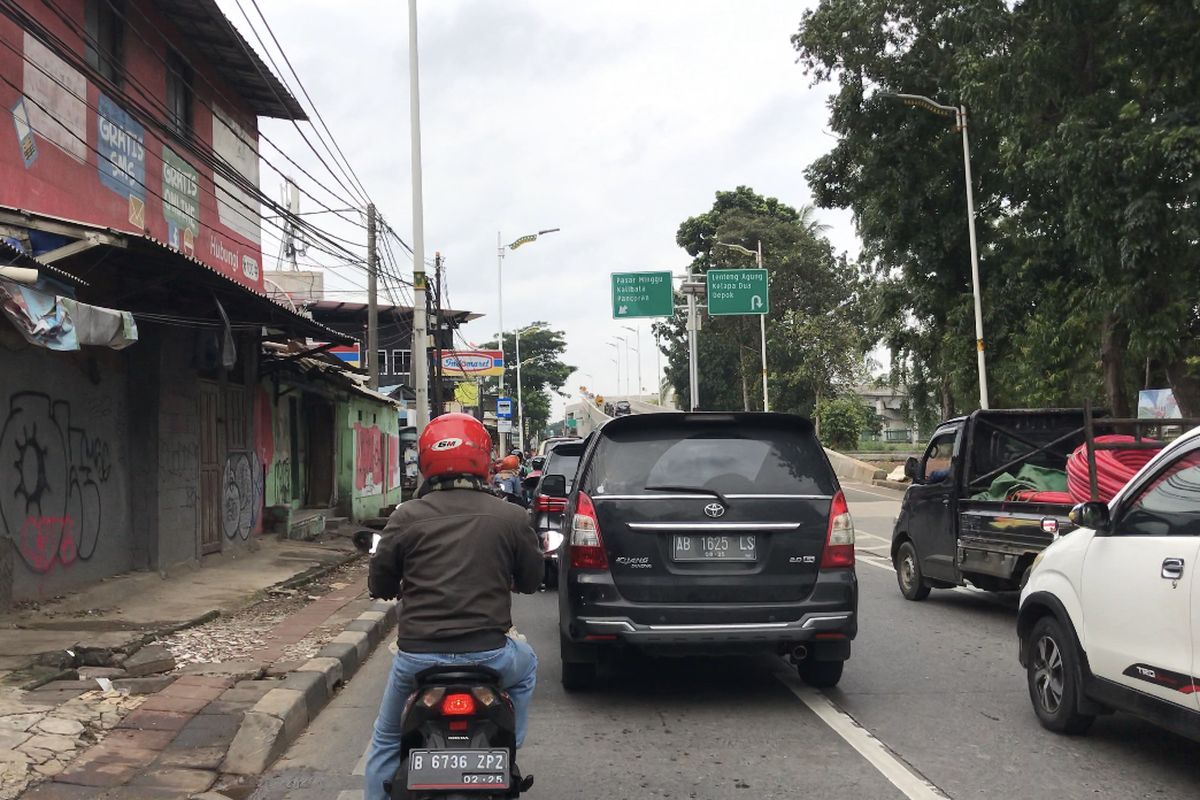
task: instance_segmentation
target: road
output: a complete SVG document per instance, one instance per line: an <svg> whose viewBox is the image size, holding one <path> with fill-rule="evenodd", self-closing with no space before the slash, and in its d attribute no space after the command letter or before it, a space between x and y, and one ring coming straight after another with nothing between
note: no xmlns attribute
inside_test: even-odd
<svg viewBox="0 0 1200 800"><path fill-rule="evenodd" d="M520 763L537 778L529 800L657 798L758 800L762 798L956 798L1089 799L1104 798L1194 799L1200 792L1200 746L1123 714L1100 718L1087 738L1064 738L1042 730L1033 715L1015 652L1015 598L969 590L935 591L925 603L909 603L899 595L886 554L891 522L898 510L898 494L885 489L845 486L857 527L861 600L860 633L840 687L822 694L803 688L779 659L668 660L626 659L591 694L566 695L560 687L557 651L557 602L552 592L515 600L516 623L540 654L541 664L529 738ZM391 654L383 647L260 783L252 800L360 799L361 765Z"/></svg>

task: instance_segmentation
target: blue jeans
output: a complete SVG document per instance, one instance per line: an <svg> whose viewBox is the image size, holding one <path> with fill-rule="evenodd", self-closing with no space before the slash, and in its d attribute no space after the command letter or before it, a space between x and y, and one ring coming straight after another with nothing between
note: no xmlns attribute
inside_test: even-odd
<svg viewBox="0 0 1200 800"><path fill-rule="evenodd" d="M407 700L415 690L415 677L421 670L440 665L477 665L491 668L500 674L502 687L509 693L514 706L516 721L516 743L520 748L526 735L529 707L536 682L537 656L528 644L508 638L504 647L483 652L450 654L397 652L380 707L365 768L365 800L386 800L383 783L392 780L401 765L402 714Z"/></svg>

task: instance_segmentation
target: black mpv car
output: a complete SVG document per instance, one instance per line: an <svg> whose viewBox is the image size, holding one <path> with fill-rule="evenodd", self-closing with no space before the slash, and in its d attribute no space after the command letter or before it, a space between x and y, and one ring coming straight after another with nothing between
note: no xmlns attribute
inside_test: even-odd
<svg viewBox="0 0 1200 800"><path fill-rule="evenodd" d="M854 528L839 484L809 420L795 415L754 413L665 413L619 417L605 423L589 440L566 509L560 571L560 633L564 688L584 689L594 681L597 663L607 649L633 646L659 654L691 655L762 650L791 656L804 680L815 686L836 685L857 630L857 584L854 566Z"/></svg>

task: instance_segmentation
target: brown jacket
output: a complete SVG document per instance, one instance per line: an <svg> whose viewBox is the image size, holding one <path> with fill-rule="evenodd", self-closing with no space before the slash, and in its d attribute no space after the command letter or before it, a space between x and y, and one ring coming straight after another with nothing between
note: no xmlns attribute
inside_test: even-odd
<svg viewBox="0 0 1200 800"><path fill-rule="evenodd" d="M401 597L398 631L399 648L409 652L477 652L503 646L505 634L511 626L511 591L531 593L538 589L543 575L543 557L528 512L489 493L468 489L436 490L397 506L383 531L383 537L370 563L369 588L373 597Z"/></svg>

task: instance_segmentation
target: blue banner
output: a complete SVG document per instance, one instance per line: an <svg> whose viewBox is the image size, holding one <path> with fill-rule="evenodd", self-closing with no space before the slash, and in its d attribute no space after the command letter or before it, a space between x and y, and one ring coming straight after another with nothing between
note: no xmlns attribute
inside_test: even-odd
<svg viewBox="0 0 1200 800"><path fill-rule="evenodd" d="M145 200L145 129L115 103L104 95L100 93L98 105L98 167L100 179L105 186L123 197L135 197L141 201Z"/></svg>

